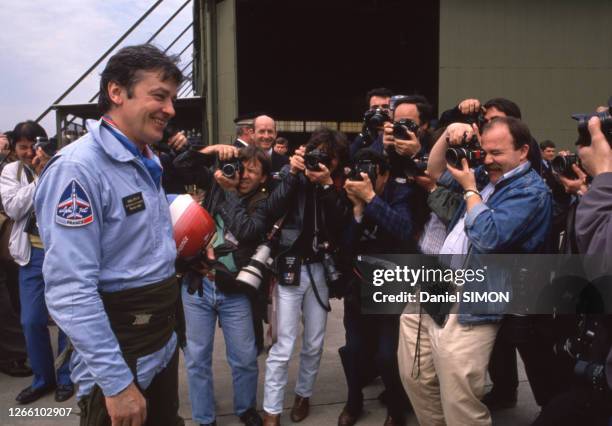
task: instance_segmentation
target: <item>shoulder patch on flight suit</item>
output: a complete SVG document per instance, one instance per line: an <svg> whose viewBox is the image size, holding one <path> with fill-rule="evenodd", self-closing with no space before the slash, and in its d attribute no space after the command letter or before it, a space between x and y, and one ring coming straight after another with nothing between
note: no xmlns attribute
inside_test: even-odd
<svg viewBox="0 0 612 426"><path fill-rule="evenodd" d="M70 227L77 227L86 225L92 223L94 220L93 212L89 198L86 192L77 180L73 179L67 186L62 193L60 200L56 208L56 214L55 219L57 224Z"/></svg>

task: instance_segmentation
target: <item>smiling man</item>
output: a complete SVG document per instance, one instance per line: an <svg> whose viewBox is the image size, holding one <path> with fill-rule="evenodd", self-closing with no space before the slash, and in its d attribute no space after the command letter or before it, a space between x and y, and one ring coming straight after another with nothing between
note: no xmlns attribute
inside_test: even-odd
<svg viewBox="0 0 612 426"><path fill-rule="evenodd" d="M438 180L444 185L463 194L463 198L448 227L449 232L439 253L456 256L452 260L466 261L465 266L475 269L475 262L479 254L511 253L515 254L538 253L544 249L552 218L552 197L544 182L532 168L528 159L532 137L526 125L514 117L496 117L482 128L481 146L486 154L483 165L472 171L464 158L461 169L446 165L445 154L450 145L461 145L465 135L470 138L475 129L464 123L450 124L431 150L428 171L431 176L440 176L445 167L448 171ZM433 425L454 424L491 425L490 409L481 400L484 394L487 367L504 308L488 303L474 307L472 312L467 304L459 302L442 321L428 314L405 314L401 317L398 356L400 375L420 424ZM505 288L509 285L500 271L487 274L486 290Z"/></svg>
<svg viewBox="0 0 612 426"><path fill-rule="evenodd" d="M81 425L97 424L94 419L102 419L104 424L157 425L183 425L183 420L178 415L178 352L175 325L175 311L179 293L174 266L176 251L167 199L161 184L162 167L148 145L161 139L167 122L175 115L173 104L178 86L183 78L174 58L169 57L150 44L123 48L110 59L101 75L99 106L104 115L99 121L87 121L88 134L57 153L39 180L35 196L35 206L46 254L43 270L46 283L45 294L50 314L61 329L65 331L74 346L72 378L79 387L77 395L82 412Z"/></svg>
<svg viewBox="0 0 612 426"><path fill-rule="evenodd" d="M275 175L281 170L283 166L289 163L289 159L286 155L280 154L273 150L273 146L277 136L276 123L271 117L264 115L260 115L254 119L254 135L255 145L265 151L271 159L272 165L272 174Z"/></svg>

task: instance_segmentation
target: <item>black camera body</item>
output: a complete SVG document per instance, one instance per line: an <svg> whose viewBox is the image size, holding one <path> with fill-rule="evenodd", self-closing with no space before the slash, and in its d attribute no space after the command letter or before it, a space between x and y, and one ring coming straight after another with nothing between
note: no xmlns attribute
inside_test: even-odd
<svg viewBox="0 0 612 426"><path fill-rule="evenodd" d="M336 265L335 257L336 253L332 250L332 246L329 242L325 241L317 246L317 250L322 253L322 262L325 276L328 287L332 288L337 286L338 282L342 279L342 274Z"/></svg>
<svg viewBox="0 0 612 426"><path fill-rule="evenodd" d="M25 226L24 231L28 234L39 237L40 236L35 211L32 211L29 215Z"/></svg>
<svg viewBox="0 0 612 426"><path fill-rule="evenodd" d="M312 150L308 152L304 155L304 161L306 169L313 171L320 171L319 163L323 164L329 169L331 165L331 157L325 152L317 148Z"/></svg>
<svg viewBox="0 0 612 426"><path fill-rule="evenodd" d="M35 152L40 147L45 153L45 154L51 157L57 152L57 140L54 138L49 139L45 137L36 137L36 141L34 145Z"/></svg>
<svg viewBox="0 0 612 426"><path fill-rule="evenodd" d="M419 129L419 125L414 121L410 119L402 119L393 123L393 134L394 138L402 140L409 140L410 138L408 132L409 131L417 135Z"/></svg>
<svg viewBox="0 0 612 426"><path fill-rule="evenodd" d="M186 135L187 143L181 149L177 150L171 147L168 143L170 138L182 130L176 128L171 125L167 125L164 129L163 136L161 140L151 145L153 149L161 153L170 153L179 154L189 150L200 150L206 146L203 142L202 136L198 133L188 131Z"/></svg>
<svg viewBox="0 0 612 426"><path fill-rule="evenodd" d="M579 122L577 126L579 137L575 144L579 146L591 146L591 136L588 127L588 122L592 117L596 116L600 119L601 125L601 130L610 146L612 147L612 96L608 101L608 110L591 114L572 114L571 117Z"/></svg>
<svg viewBox="0 0 612 426"><path fill-rule="evenodd" d="M239 159L234 157L228 160L223 161L218 159L218 169L222 171L223 176L229 179L233 179L236 175L241 176L244 170L244 167L242 163Z"/></svg>
<svg viewBox="0 0 612 426"><path fill-rule="evenodd" d="M465 123L470 125L475 124L481 130L484 125L486 122L484 115L482 111L478 111L478 112L468 115L465 116Z"/></svg>
<svg viewBox="0 0 612 426"><path fill-rule="evenodd" d="M363 159L356 162L351 169L347 177L349 180L356 181L362 181L363 179L360 173L366 173L374 186L376 181L377 175L377 168L375 163L370 160Z"/></svg>
<svg viewBox="0 0 612 426"><path fill-rule="evenodd" d="M364 122L369 129L375 128L379 128L383 126L385 122L392 121L392 120L388 112L384 109L380 108L372 109L367 111L364 115Z"/></svg>
<svg viewBox="0 0 612 426"><path fill-rule="evenodd" d="M424 176L427 169L428 162L429 156L426 154L413 158L409 158L405 161L404 166L404 172L406 176Z"/></svg>
<svg viewBox="0 0 612 426"><path fill-rule="evenodd" d="M559 342L552 347L555 354L567 357L574 362L574 376L579 382L584 384L597 391L605 391L607 387L604 363L612 342L612 326L605 316L585 314L580 314L578 323L576 333Z"/></svg>
<svg viewBox="0 0 612 426"><path fill-rule="evenodd" d="M580 159L577 154L569 154L571 155L563 156L559 155L554 158L551 162L551 166L553 171L557 174L566 177L570 179L577 179L578 177L573 170L572 165L575 164L580 168L581 164Z"/></svg>
<svg viewBox="0 0 612 426"><path fill-rule="evenodd" d="M452 167L460 169L462 168L462 159L466 159L470 168L474 168L483 164L486 153L481 147L475 134L469 141L465 141L461 146L448 148L446 155L446 160Z"/></svg>
<svg viewBox="0 0 612 426"><path fill-rule="evenodd" d="M382 128L385 122L391 122L392 120L388 112L385 109L379 108L367 110L364 114L361 136L363 137L363 142L364 148L368 146L378 137L378 129Z"/></svg>

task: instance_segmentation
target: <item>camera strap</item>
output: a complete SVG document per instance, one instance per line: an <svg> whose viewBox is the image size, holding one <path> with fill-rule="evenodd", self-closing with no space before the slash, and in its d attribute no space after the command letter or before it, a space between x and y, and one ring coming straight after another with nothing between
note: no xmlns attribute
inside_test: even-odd
<svg viewBox="0 0 612 426"><path fill-rule="evenodd" d="M314 235L312 243L312 248L314 253L318 253L319 249L318 244L319 235L318 216L318 207L316 189L317 188L313 187L313 199L314 229Z"/></svg>
<svg viewBox="0 0 612 426"><path fill-rule="evenodd" d="M22 174L25 173L26 175L27 180L29 184L33 182L34 178L33 173L30 168L20 161L18 165L17 175L16 177L18 181L21 181Z"/></svg>
<svg viewBox="0 0 612 426"><path fill-rule="evenodd" d="M331 307L328 301L327 305L324 304L321 298L317 288L310 268L310 264L305 264L308 274L309 280L313 290L316 299L319 304L326 312L330 312L331 311Z"/></svg>

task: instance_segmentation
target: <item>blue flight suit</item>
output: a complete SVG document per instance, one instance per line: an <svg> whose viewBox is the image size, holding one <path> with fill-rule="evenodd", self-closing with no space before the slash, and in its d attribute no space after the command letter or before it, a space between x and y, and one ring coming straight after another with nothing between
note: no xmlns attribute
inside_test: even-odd
<svg viewBox="0 0 612 426"><path fill-rule="evenodd" d="M133 153L135 148L123 134L100 121L88 120L87 127L89 133L60 151L47 166L39 181L35 196L35 205L40 234L46 253L43 268L46 285L45 294L49 312L58 325L69 337L75 348L72 360L72 380L80 386L77 398L85 397L97 383L105 396L117 395L135 379L123 357L116 337L111 329L99 292L113 292L135 288L162 281L175 274L176 251L167 199L157 176L157 183L139 157ZM137 359L137 383L145 390L156 374L165 368L175 352L176 338L175 333L159 351ZM130 206L126 201L135 198L142 201ZM152 153L151 161L160 162Z"/></svg>

